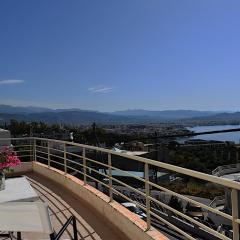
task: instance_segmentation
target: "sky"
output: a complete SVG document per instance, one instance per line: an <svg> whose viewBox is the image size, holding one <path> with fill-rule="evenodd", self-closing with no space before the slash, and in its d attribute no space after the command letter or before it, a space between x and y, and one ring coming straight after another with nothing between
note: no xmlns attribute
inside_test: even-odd
<svg viewBox="0 0 240 240"><path fill-rule="evenodd" d="M164 110L169 109L226 110L236 111L240 109L240 4L239 0L94 0L35 0L0 0L0 104L8 104L20 106L38 106L54 108L75 108L95 110L108 112L117 110L132 109Z"/></svg>

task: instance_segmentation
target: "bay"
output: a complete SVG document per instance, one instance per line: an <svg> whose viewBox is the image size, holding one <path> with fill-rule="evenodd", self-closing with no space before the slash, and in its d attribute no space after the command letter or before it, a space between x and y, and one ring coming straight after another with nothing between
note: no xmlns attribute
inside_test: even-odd
<svg viewBox="0 0 240 240"><path fill-rule="evenodd" d="M215 140L220 141L233 141L238 144L240 143L240 130L239 132L225 133L212 134L196 136L191 139ZM218 125L214 126L199 126L188 128L190 131L199 132L211 131L222 130L233 129L240 128L240 125Z"/></svg>

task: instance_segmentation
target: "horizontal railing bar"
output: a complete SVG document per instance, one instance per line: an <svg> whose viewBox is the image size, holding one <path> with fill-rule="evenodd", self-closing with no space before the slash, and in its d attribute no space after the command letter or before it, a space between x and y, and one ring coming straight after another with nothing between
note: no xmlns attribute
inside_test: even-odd
<svg viewBox="0 0 240 240"><path fill-rule="evenodd" d="M208 206L197 201L191 199L175 192L163 187L153 183L149 181L149 184L165 192L171 193L172 195L177 197L186 201L194 204L199 206L212 212L223 217L228 219L232 221L232 216L215 209Z"/></svg>
<svg viewBox="0 0 240 240"><path fill-rule="evenodd" d="M112 191L124 198L130 202L136 204L136 206L137 206L146 212L146 208L138 202L133 200L120 192L117 190L113 188L112 187Z"/></svg>
<svg viewBox="0 0 240 240"><path fill-rule="evenodd" d="M83 175L84 173L79 170L73 168L69 166L67 166L67 168L77 172Z"/></svg>
<svg viewBox="0 0 240 240"><path fill-rule="evenodd" d="M90 159L86 157L85 158L86 160L94 163L98 164L107 168L110 166L107 164L102 163L95 160Z"/></svg>
<svg viewBox="0 0 240 240"><path fill-rule="evenodd" d="M35 138L31 137L23 137L17 138L13 138L9 137L11 138L0 138L0 142L2 140L10 140L14 141L21 140L31 140Z"/></svg>
<svg viewBox="0 0 240 240"><path fill-rule="evenodd" d="M59 152L64 153L64 150L53 148L49 147L49 149L55 151Z"/></svg>
<svg viewBox="0 0 240 240"><path fill-rule="evenodd" d="M44 157L42 157L38 155L36 155L36 158L38 158L48 161L48 159Z"/></svg>
<svg viewBox="0 0 240 240"><path fill-rule="evenodd" d="M83 158L83 156L81 155L69 152L66 151L66 154L70 154L71 155L79 158Z"/></svg>
<svg viewBox="0 0 240 240"><path fill-rule="evenodd" d="M59 158L64 160L64 157L60 156L50 153L49 154L49 155L54 157Z"/></svg>
<svg viewBox="0 0 240 240"><path fill-rule="evenodd" d="M49 155L54 156L54 157L63 159L65 158L57 155L55 155L51 153L49 153ZM46 154L47 156L48 153L47 152L43 152L38 150L35 151L39 153ZM52 161L52 160L51 159L51 161Z"/></svg>
<svg viewBox="0 0 240 240"><path fill-rule="evenodd" d="M47 149L48 147L41 145L36 144L36 147L45 148Z"/></svg>
<svg viewBox="0 0 240 240"><path fill-rule="evenodd" d="M84 165L80 163L74 161L66 158L67 163L68 162L72 162L70 163L76 164L82 167L84 167Z"/></svg>
<svg viewBox="0 0 240 240"><path fill-rule="evenodd" d="M24 157L30 157L34 155L20 155L17 157L21 157L19 158Z"/></svg>
<svg viewBox="0 0 240 240"><path fill-rule="evenodd" d="M110 167L114 170L117 170L123 172L136 179L140 181L145 182L145 180L144 179L133 174L128 172L129 171L123 170L112 166Z"/></svg>
<svg viewBox="0 0 240 240"><path fill-rule="evenodd" d="M64 151L63 150L54 148L42 146L40 145L36 145L36 147L38 147L43 148L47 150L47 149L59 152L64 153Z"/></svg>
<svg viewBox="0 0 240 240"><path fill-rule="evenodd" d="M165 224L171 228L185 237L190 240L197 240L179 228L172 224L166 220L162 218L156 214L151 211L150 210L150 214Z"/></svg>
<svg viewBox="0 0 240 240"><path fill-rule="evenodd" d="M49 153L41 151L36 149L36 153L46 154L47 155Z"/></svg>
<svg viewBox="0 0 240 240"><path fill-rule="evenodd" d="M62 166L64 166L64 164L53 160L51 158L50 162L52 163L52 162Z"/></svg>
<svg viewBox="0 0 240 240"><path fill-rule="evenodd" d="M236 219L235 221L236 223L240 224L240 219Z"/></svg>
<svg viewBox="0 0 240 240"><path fill-rule="evenodd" d="M33 150L20 150L16 151L14 150L15 153L27 152L31 152Z"/></svg>
<svg viewBox="0 0 240 240"><path fill-rule="evenodd" d="M236 182L227 179L221 178L192 170L188 169L157 161L137 156L131 156L123 153L115 152L115 151L97 147L93 146L90 146L77 143L64 141L60 140L51 139L43 139L45 140L56 142L64 144L64 143L70 145L83 148L90 150L99 151L106 153L110 153L114 155L130 159L136 161L144 163L147 163L154 166L165 169L182 174L196 178L203 180L212 182L217 184L220 185L238 190L240 190L240 184ZM39 138L34 138L38 140L44 140L40 138Z"/></svg>
<svg viewBox="0 0 240 240"><path fill-rule="evenodd" d="M41 145L36 145L36 147L47 149L49 148Z"/></svg>
<svg viewBox="0 0 240 240"><path fill-rule="evenodd" d="M88 166L85 166L86 168L100 175L106 177L104 178L109 178L109 176L98 171Z"/></svg>
<svg viewBox="0 0 240 240"><path fill-rule="evenodd" d="M15 145L11 146L15 148L18 147L32 147L32 145L19 145L13 146Z"/></svg>
<svg viewBox="0 0 240 240"><path fill-rule="evenodd" d="M38 147L51 150L56 151L63 153L65 152L63 151L58 149L45 147L37 145L36 147ZM59 158L64 159L64 157L58 155L52 154L50 151L49 155Z"/></svg>
<svg viewBox="0 0 240 240"><path fill-rule="evenodd" d="M136 192L144 197L146 197L146 194L143 192L142 192L139 190L135 188L134 188L127 184L113 177L112 176L112 180L119 183L120 184L130 189L135 192Z"/></svg>
<svg viewBox="0 0 240 240"><path fill-rule="evenodd" d="M110 187L108 185L93 177L87 174L86 175L86 176L95 181L99 183L108 188Z"/></svg>
<svg viewBox="0 0 240 240"><path fill-rule="evenodd" d="M152 201L153 201L158 204L164 208L165 208L184 218L193 223L197 225L207 231L211 233L212 234L217 235L220 239L224 240L228 240L230 238L225 238L227 237L223 235L216 231L201 223L195 220L195 219L188 216L183 213L180 212L166 204L163 203L154 198L149 196L148 198Z"/></svg>

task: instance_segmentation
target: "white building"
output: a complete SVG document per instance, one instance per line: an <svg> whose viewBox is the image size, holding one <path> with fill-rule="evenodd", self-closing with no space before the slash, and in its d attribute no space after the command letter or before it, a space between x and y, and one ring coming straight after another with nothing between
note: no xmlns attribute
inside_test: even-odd
<svg viewBox="0 0 240 240"><path fill-rule="evenodd" d="M0 147L5 146L10 146L11 144L11 139L10 141L11 136L10 131L2 129L0 129Z"/></svg>

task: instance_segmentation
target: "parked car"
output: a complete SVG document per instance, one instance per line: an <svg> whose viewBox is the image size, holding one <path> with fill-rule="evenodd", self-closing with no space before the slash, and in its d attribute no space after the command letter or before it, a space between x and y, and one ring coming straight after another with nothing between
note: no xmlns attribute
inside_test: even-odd
<svg viewBox="0 0 240 240"><path fill-rule="evenodd" d="M120 203L129 210L137 215L142 219L145 220L146 218L146 214L139 208L138 208L136 204L130 202L126 202L124 203Z"/></svg>

